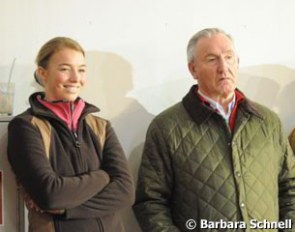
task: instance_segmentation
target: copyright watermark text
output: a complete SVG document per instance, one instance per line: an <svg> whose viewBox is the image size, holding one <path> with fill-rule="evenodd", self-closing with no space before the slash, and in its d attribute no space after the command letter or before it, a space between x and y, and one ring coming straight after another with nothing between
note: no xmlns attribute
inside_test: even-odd
<svg viewBox="0 0 295 232"><path fill-rule="evenodd" d="M252 229L292 229L292 221L291 219L287 219L283 221L269 221L265 219L261 221L254 219L250 220L248 224L246 222L242 221L228 221L221 219L217 221L210 221L205 219L201 219L198 223L195 219L188 219L185 224L186 228L189 230L193 230L197 228L197 226L201 229L244 229L248 227Z"/></svg>
<svg viewBox="0 0 295 232"><path fill-rule="evenodd" d="M188 219L186 222L186 228L189 230L194 230L197 226L197 222L193 219Z"/></svg>

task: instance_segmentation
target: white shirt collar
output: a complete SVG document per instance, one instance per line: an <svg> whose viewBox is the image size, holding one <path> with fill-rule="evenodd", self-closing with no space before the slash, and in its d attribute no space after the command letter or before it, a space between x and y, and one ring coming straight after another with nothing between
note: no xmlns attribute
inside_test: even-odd
<svg viewBox="0 0 295 232"><path fill-rule="evenodd" d="M228 124L229 122L229 118L234 107L236 100L236 98L235 93L232 100L228 105L228 112L226 113L223 108L220 104L204 94L198 88L198 94L200 94L209 104L211 108L215 110L225 119Z"/></svg>

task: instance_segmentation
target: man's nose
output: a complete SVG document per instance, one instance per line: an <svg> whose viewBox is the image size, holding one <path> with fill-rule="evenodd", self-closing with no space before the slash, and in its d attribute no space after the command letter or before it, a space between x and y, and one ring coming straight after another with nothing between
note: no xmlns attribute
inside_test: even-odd
<svg viewBox="0 0 295 232"><path fill-rule="evenodd" d="M223 72L227 70L228 66L228 63L226 59L225 58L221 58L219 59L218 70L219 72Z"/></svg>

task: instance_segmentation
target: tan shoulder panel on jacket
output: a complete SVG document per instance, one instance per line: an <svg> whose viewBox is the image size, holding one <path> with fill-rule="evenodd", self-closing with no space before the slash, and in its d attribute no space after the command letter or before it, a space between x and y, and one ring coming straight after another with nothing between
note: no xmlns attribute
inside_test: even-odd
<svg viewBox="0 0 295 232"><path fill-rule="evenodd" d="M38 128L41 134L45 149L46 155L47 158L49 159L50 140L51 136L51 126L47 120L43 120L36 117L33 117L31 123Z"/></svg>
<svg viewBox="0 0 295 232"><path fill-rule="evenodd" d="M106 138L106 131L107 121L98 117L96 117L92 115L88 114L85 119L87 123L91 128L94 132L97 137L102 148L103 150L103 146L105 142Z"/></svg>

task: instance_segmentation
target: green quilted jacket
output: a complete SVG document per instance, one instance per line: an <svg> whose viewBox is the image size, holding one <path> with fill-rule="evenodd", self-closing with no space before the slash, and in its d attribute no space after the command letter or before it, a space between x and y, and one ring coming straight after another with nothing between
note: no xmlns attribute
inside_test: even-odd
<svg viewBox="0 0 295 232"><path fill-rule="evenodd" d="M194 85L181 102L166 110L155 118L148 129L138 180L137 197L134 207L135 214L143 230L149 232L198 231L295 231L295 229L280 229L264 228L254 229L253 221L261 222L265 220L269 222L282 221L286 219L290 219L295 222L295 161L293 153L287 140L283 134L280 121L276 114L265 107L246 99L238 104L235 127L232 132L222 117L208 107L201 103L194 90L198 87ZM229 222L241 222L241 225L231 229L214 226L210 228L205 228L200 225L202 218L212 222L224 221ZM188 227L192 224L187 224L189 219L195 220L196 224L188 231ZM241 226L243 222L246 226Z"/></svg>

